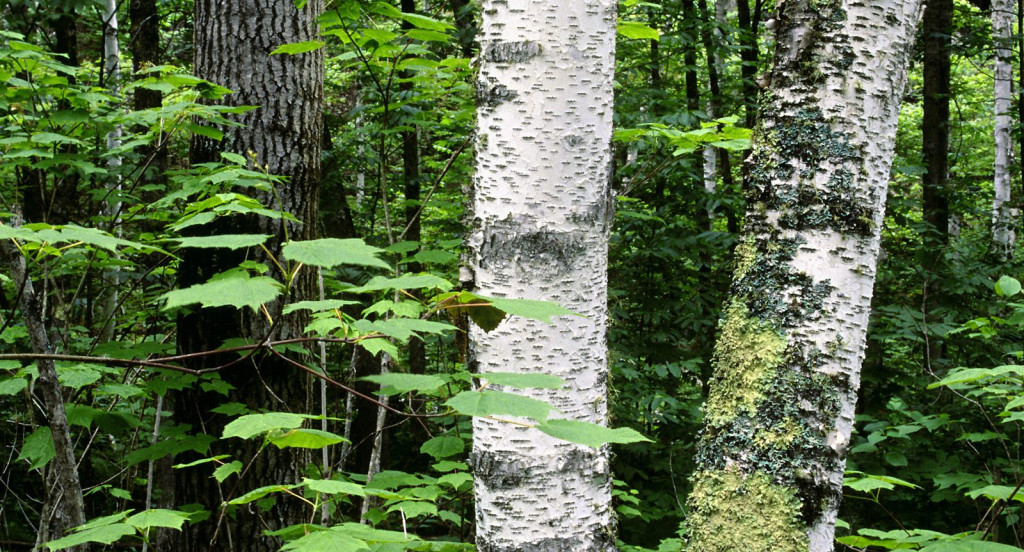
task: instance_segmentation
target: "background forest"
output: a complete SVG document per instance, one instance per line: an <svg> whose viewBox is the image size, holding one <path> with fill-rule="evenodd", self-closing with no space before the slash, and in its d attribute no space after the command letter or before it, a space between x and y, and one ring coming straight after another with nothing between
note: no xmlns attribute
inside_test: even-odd
<svg viewBox="0 0 1024 552"><path fill-rule="evenodd" d="M460 271L474 164L476 31L480 8L472 0L331 3L319 21L323 36L278 45L275 56L325 55L324 112L311 115L320 135L317 221L280 252L257 217L290 229L299 214L272 191L288 184L269 170L264 151L199 156L202 141L219 141L249 108L226 102L230 89L196 75L198 12L183 0L7 0L0 13L0 237L5 243L0 285L0 550L28 550L48 540L44 527L60 455L72 454L90 525L61 543L111 550L174 550L178 529L263 508L282 495L297 497L308 523L344 527L351 551L372 541L378 550L472 550L474 528L469 417L491 408L457 399L474 379L465 361L467 326L495 327L507 315L546 320L564 312L555 305L481 298L463 289ZM931 0L927 4L903 99L853 445L836 550L918 549L941 534L964 534L974 546L947 550L1024 549L1024 304L1021 300L1020 199L1024 194L1021 122L1024 118L1024 3L993 8L987 0ZM614 493L622 551L679 550L685 533L686 504L716 334L744 213L745 161L770 52L773 0L620 1L615 86L614 217L609 260L611 426L642 433L572 434L577 442L633 442L613 448ZM180 332L220 322L208 312L246 313L247 325L297 312L297 330L262 352L255 343ZM303 395L260 396L220 370L259 353L281 358L271 377L308 383ZM323 550L299 529L275 533L273 550ZM302 482L280 479L270 448L306 465ZM264 305L303 285L319 296L272 313ZM62 445L48 419L58 390L71 440ZM201 403L222 416L210 427L182 412ZM220 512L195 511L203 492L228 503ZM538 388L552 383L542 379L506 383ZM304 404L297 415L275 404ZM249 472L271 474L250 486ZM29 286L37 303L24 303Z"/></svg>

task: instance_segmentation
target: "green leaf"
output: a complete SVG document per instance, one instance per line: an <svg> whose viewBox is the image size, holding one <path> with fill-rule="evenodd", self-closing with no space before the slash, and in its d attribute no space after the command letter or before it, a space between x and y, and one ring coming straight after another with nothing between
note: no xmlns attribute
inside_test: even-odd
<svg viewBox="0 0 1024 552"><path fill-rule="evenodd" d="M392 372L392 373L368 376L359 379L372 382L387 388L387 391L392 394L399 394L411 392L430 393L446 385L448 380L434 375L410 374L398 373Z"/></svg>
<svg viewBox="0 0 1024 552"><path fill-rule="evenodd" d="M453 286L450 282L437 276L430 274L415 275L411 274L408 274L397 277L391 278L380 276L374 277L365 285L345 290L352 293L361 293L373 291L377 291L403 289L422 289L426 288L437 289L444 291L450 290Z"/></svg>
<svg viewBox="0 0 1024 552"><path fill-rule="evenodd" d="M400 16L403 20L413 25L418 28L433 31L443 31L454 28L452 25L424 16L416 14L402 13Z"/></svg>
<svg viewBox="0 0 1024 552"><path fill-rule="evenodd" d="M632 21L623 21L619 20L617 27L617 33L621 36L628 39L637 39L660 40L660 31L638 22Z"/></svg>
<svg viewBox="0 0 1024 552"><path fill-rule="evenodd" d="M362 497L366 497L366 492L363 486L352 482L332 480L316 480L304 478L303 485L316 492L327 494L342 494Z"/></svg>
<svg viewBox="0 0 1024 552"><path fill-rule="evenodd" d="M607 443L625 444L651 441L638 432L630 428L609 428L593 423L560 419L552 419L538 425L537 429L553 437L567 441L585 445L593 448L597 448Z"/></svg>
<svg viewBox="0 0 1024 552"><path fill-rule="evenodd" d="M102 373L109 370L99 366L86 364L76 364L72 365L59 367L58 378L62 385L76 389L92 384L101 379Z"/></svg>
<svg viewBox="0 0 1024 552"><path fill-rule="evenodd" d="M399 512L400 511L405 518L409 519L424 516L437 515L437 506L433 503L417 501L404 501L391 506L387 511L387 513Z"/></svg>
<svg viewBox="0 0 1024 552"><path fill-rule="evenodd" d="M223 431L222 438L237 437L247 439L277 429L292 429L300 427L305 419L311 417L307 415L279 412L269 412L271 413L245 415L227 424Z"/></svg>
<svg viewBox="0 0 1024 552"><path fill-rule="evenodd" d="M358 304L358 301L341 300L331 299L333 300L311 301L301 301L285 305L282 310L283 314L289 314L298 310L326 311L329 310L339 309L349 305Z"/></svg>
<svg viewBox="0 0 1024 552"><path fill-rule="evenodd" d="M440 460L464 452L465 448L465 443L463 439L459 437L442 435L431 439L427 441L421 446L420 451L431 456L436 460Z"/></svg>
<svg viewBox="0 0 1024 552"><path fill-rule="evenodd" d="M28 469L32 470L44 467L48 462L56 456L55 447L52 438L52 432L50 428L46 426L40 426L33 433L26 437L20 453L17 460L29 460L30 464Z"/></svg>
<svg viewBox="0 0 1024 552"><path fill-rule="evenodd" d="M268 440L279 448L298 448L313 449L320 448L343 442L348 442L345 438L330 432L313 429L299 428L286 431L278 430L272 431L268 436Z"/></svg>
<svg viewBox="0 0 1024 552"><path fill-rule="evenodd" d="M483 379L492 384L520 388L531 388L558 389L565 383L563 379L552 375L539 373L484 372L476 375L477 378Z"/></svg>
<svg viewBox="0 0 1024 552"><path fill-rule="evenodd" d="M451 486L453 489L457 490L467 483L472 482L473 478L469 473L463 472L452 473L446 474L438 478L438 484Z"/></svg>
<svg viewBox="0 0 1024 552"><path fill-rule="evenodd" d="M1022 289L1019 281L1009 276L1002 275L995 285L995 291L998 296L1003 297L1011 297L1019 293Z"/></svg>
<svg viewBox="0 0 1024 552"><path fill-rule="evenodd" d="M283 286L272 278L263 276L253 277L242 271L231 271L213 277L210 281L183 289L173 290L162 295L166 302L163 311L199 303L205 308L231 306L236 308L249 307L255 311L262 304L273 301L282 293Z"/></svg>
<svg viewBox="0 0 1024 552"><path fill-rule="evenodd" d="M297 485L273 485L269 486L261 487L248 492L228 502L228 504L234 505L247 504L260 499L272 493L283 492L297 487Z"/></svg>
<svg viewBox="0 0 1024 552"><path fill-rule="evenodd" d="M930 544L920 549L920 552L1022 552L1023 549L1009 545L991 542L983 541L955 540L957 541L947 541Z"/></svg>
<svg viewBox="0 0 1024 552"><path fill-rule="evenodd" d="M221 483L231 475L240 472L243 467L242 461L233 461L217 467L214 471L212 476L217 482Z"/></svg>
<svg viewBox="0 0 1024 552"><path fill-rule="evenodd" d="M341 265L350 265L376 267L391 270L388 264L377 257L383 250L368 245L360 239L343 239L327 238L325 239L285 243L282 252L286 259L303 263L309 265L330 268Z"/></svg>
<svg viewBox="0 0 1024 552"><path fill-rule="evenodd" d="M108 525L82 530L71 534L59 539L45 543L50 550L55 552L63 549L88 543L92 543L111 544L126 536L136 534L136 529L130 525L123 523L116 523Z"/></svg>
<svg viewBox="0 0 1024 552"><path fill-rule="evenodd" d="M0 380L0 396L10 395L14 395L20 392L28 386L28 380L23 377L17 377L13 378L9 378Z"/></svg>
<svg viewBox="0 0 1024 552"><path fill-rule="evenodd" d="M507 392L486 390L482 391L464 391L450 398L445 404L462 414L472 416L494 416L498 415L524 417L540 420L545 420L554 407L544 401Z"/></svg>
<svg viewBox="0 0 1024 552"><path fill-rule="evenodd" d="M287 543L281 548L281 552L321 552L325 551L338 552L370 552L369 546L363 541L348 535L341 531L334 528L328 530L312 532L302 537Z"/></svg>
<svg viewBox="0 0 1024 552"><path fill-rule="evenodd" d="M495 307L509 314L550 324L552 317L569 315L582 316L578 313L567 309L553 302L536 300L480 297Z"/></svg>
<svg viewBox="0 0 1024 552"><path fill-rule="evenodd" d="M130 516L125 522L140 530L144 530L153 527L161 527L170 528L181 530L182 526L189 518L189 514L184 512L164 509L151 509Z"/></svg>
<svg viewBox="0 0 1024 552"><path fill-rule="evenodd" d="M1024 490L1018 490L1016 486L993 485L989 485L984 487L970 491L965 495L973 499L983 496L993 501L998 500L1008 501L1012 499L1020 502L1024 502ZM1018 491L1014 494L1015 490Z"/></svg>
<svg viewBox="0 0 1024 552"><path fill-rule="evenodd" d="M283 44L271 52L270 55L286 54L290 55L294 55L308 52L318 50L324 47L325 43L321 41L308 41L304 42Z"/></svg>
<svg viewBox="0 0 1024 552"><path fill-rule="evenodd" d="M178 246L184 248L213 248L238 249L257 246L263 243L272 236L268 235L244 234L224 234L212 236L184 237L171 238L168 240L178 242Z"/></svg>

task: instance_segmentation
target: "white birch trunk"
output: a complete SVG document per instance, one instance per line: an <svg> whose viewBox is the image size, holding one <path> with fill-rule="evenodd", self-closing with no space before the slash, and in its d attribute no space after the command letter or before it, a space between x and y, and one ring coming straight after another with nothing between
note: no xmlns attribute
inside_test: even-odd
<svg viewBox="0 0 1024 552"><path fill-rule="evenodd" d="M1012 122L1011 118L1012 44L1014 6L1011 0L992 0L992 15L993 37L995 44L994 78L995 122L994 138L995 144L993 216L992 224L993 248L999 258L1005 260L1011 256L1015 241L1015 235L1012 211L1009 204L1011 197L1010 162L1012 143L1010 134Z"/></svg>
<svg viewBox="0 0 1024 552"><path fill-rule="evenodd" d="M587 316L556 318L552 325L511 317L490 333L471 329L470 367L477 372L493 371L554 374L567 381L562 389L532 393L552 403L568 419L606 423L606 335L607 241L611 215L610 190L612 109L616 6L615 0L485 0L482 5L477 157L470 245L476 291L484 295L551 300ZM610 472L607 447L596 450L550 438L535 429L475 418L473 462L477 513L477 544L479 552L530 551L588 552L613 550Z"/></svg>
<svg viewBox="0 0 1024 552"><path fill-rule="evenodd" d="M104 26L103 34L104 42L104 72L108 90L115 96L120 93L120 54L118 34L117 0L105 0L103 16ZM118 302L118 268L114 266L104 271L102 297L99 303L99 320L104 321L99 337L100 342L107 342L113 340L116 323L116 309ZM108 195L119 196L121 189L119 170L123 159L119 156L112 156L107 159L108 175ZM119 215L121 208L120 201L108 202L109 206L105 208L111 215L111 232L120 235ZM123 129L118 125L107 133L106 142L109 151L120 147Z"/></svg>
<svg viewBox="0 0 1024 552"><path fill-rule="evenodd" d="M729 301L725 307L715 354L715 369L698 448L689 522L690 552L831 552L859 381L897 119L921 4L920 0L833 0L813 2L788 0L778 3L775 61L751 158L747 217Z"/></svg>

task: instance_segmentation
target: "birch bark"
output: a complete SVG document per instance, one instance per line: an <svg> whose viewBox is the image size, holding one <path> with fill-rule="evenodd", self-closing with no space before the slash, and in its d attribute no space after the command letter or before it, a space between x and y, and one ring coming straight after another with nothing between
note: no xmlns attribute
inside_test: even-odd
<svg viewBox="0 0 1024 552"><path fill-rule="evenodd" d="M477 173L474 183L470 264L479 294L555 301L586 316L556 318L553 326L511 317L490 334L471 329L470 367L475 371L545 372L565 379L563 389L533 393L555 405L567 419L606 423L606 336L607 240L611 215L610 192L612 101L616 12L615 0L486 0L482 3L481 64L478 85ZM555 440L533 429L475 418L473 462L477 513L477 545L480 552L523 550L577 552L613 550L608 452Z"/></svg>
<svg viewBox="0 0 1024 552"><path fill-rule="evenodd" d="M689 499L689 551L694 552L831 552L862 359L898 112L921 3L917 0L788 0L777 5L774 64L749 163L748 211L729 301L725 307L714 358L715 368L698 448L693 491Z"/></svg>
<svg viewBox="0 0 1024 552"><path fill-rule="evenodd" d="M993 218L992 226L993 242L993 249L999 259L1004 260L1011 256L1015 240L1012 211L1010 204L1011 195L1010 162L1012 143L1010 134L1012 122L1011 115L1012 50L1013 30L1013 6L1011 0L993 0L991 12L995 50L994 73L995 126L994 135L995 144Z"/></svg>

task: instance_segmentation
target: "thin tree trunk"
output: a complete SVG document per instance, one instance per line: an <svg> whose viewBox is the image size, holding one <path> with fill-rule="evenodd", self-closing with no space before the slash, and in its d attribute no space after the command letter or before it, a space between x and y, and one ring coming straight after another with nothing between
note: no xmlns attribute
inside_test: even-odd
<svg viewBox="0 0 1024 552"><path fill-rule="evenodd" d="M924 39L922 141L922 153L926 171L922 179L922 216L925 223L922 238L923 255L922 262L925 273L923 293L926 299L923 305L925 320L941 296L941 263L949 238L949 207L950 185L948 171L948 160L950 113L950 100L951 40L954 5L952 0L926 0L922 24ZM925 348L925 366L930 367L942 357L943 350L939 342L929 339Z"/></svg>
<svg viewBox="0 0 1024 552"><path fill-rule="evenodd" d="M38 376L34 382L35 393L39 398L45 418L45 426L49 428L56 456L45 467L44 488L45 497L39 525L40 533L37 540L39 544L65 536L73 528L85 523L84 502L62 392L54 362L50 360L37 360ZM53 350L50 345L42 315L42 305L28 273L26 260L13 240L1 240L0 247L16 287L21 290L19 301L33 352L39 354L51 354ZM88 548L87 544L65 549L72 552L85 552ZM20 217L11 222L13 226L20 226Z"/></svg>
<svg viewBox="0 0 1024 552"><path fill-rule="evenodd" d="M1012 91L1012 68L1013 8L1010 0L992 0L992 13L993 37L995 44L994 78L995 124L994 136L995 144L993 217L992 228L992 247L998 259L1005 260L1012 256L1015 243L1015 222L1010 202L1011 196L1010 162L1012 143L1010 134L1012 125L1011 107Z"/></svg>
<svg viewBox="0 0 1024 552"><path fill-rule="evenodd" d="M421 241L421 224L420 153L419 126L412 122L410 130L401 133L403 169L403 184L406 203L405 208L405 240L417 242ZM417 336L408 341L409 372L415 374L424 374L426 367L426 349L424 341ZM400 91L411 97L413 91L412 71L407 71L402 73L405 80L400 84ZM415 0L401 0L401 8L404 13L415 14ZM421 264L411 260L405 266L406 272L416 274L423 270ZM409 22L403 21L403 29L414 28ZM409 252L410 257L420 250L419 245L415 250Z"/></svg>
<svg viewBox="0 0 1024 552"><path fill-rule="evenodd" d="M222 143L194 135L190 153L193 163L218 161L221 150L252 157L268 173L289 177L272 193L261 193L258 198L268 208L294 214L299 224L268 218L232 217L199 228L203 233L256 233L273 235L267 247L281 265L280 249L285 241L315 238L323 122L323 49L296 55L268 55L282 44L314 40L319 35L316 21L324 6L323 0L311 0L300 10L289 0L195 0L195 70L197 75L236 91L225 99L231 105L257 105L258 109L236 116L242 127L227 129ZM249 552L272 552L279 548L278 540L262 535L267 528L277 529L308 520L310 513L302 502L281 497L269 511L241 507L230 515L222 515L221 503L225 498L207 469L178 469L176 490L180 504L200 503L213 514L208 522L191 524L175 551L205 551L226 546ZM280 303L265 305L275 323L271 326L266 316L246 310L204 309L178 317L178 349L183 353L214 350L226 339L241 337L251 341L300 337L306 321L302 316L280 314ZM220 372L221 378L233 386L226 400L244 403L251 408L277 411L308 412L313 407L311 380L276 357L260 355ZM260 448L259 440L215 442L212 453L225 453L249 465L239 485L225 485L224 494L235 488L235 493L266 485L298 482L311 454L293 449ZM283 277L260 251L188 250L182 256L178 283L183 287L202 282L248 258L268 263L272 275ZM219 437L227 418L210 411L226 399L215 393L187 390L174 399L176 421ZM316 298L315 270L302 270L282 302ZM195 360L190 367L215 366L231 360L223 356L210 356Z"/></svg>
<svg viewBox="0 0 1024 552"><path fill-rule="evenodd" d="M921 4L917 0L838 0L827 2L784 2L777 17L774 66L750 160L747 220L737 252L738 262L715 353L715 367L697 452L689 521L689 552L831 552L858 387L898 113Z"/></svg>
<svg viewBox="0 0 1024 552"><path fill-rule="evenodd" d="M530 394L547 400L570 419L606 423L607 242L611 216L611 136L616 7L615 0L582 2L507 0L484 0L479 75L477 164L470 220L475 221L468 240L473 278L466 277L480 294L555 301L587 317L558 317L551 325L511 317L489 334L472 327L469 364L481 372L550 373L566 380L560 390L536 390ZM602 552L614 550L608 447L597 450L556 440L534 429L475 417L472 459L477 513L477 544L479 552L553 551Z"/></svg>

